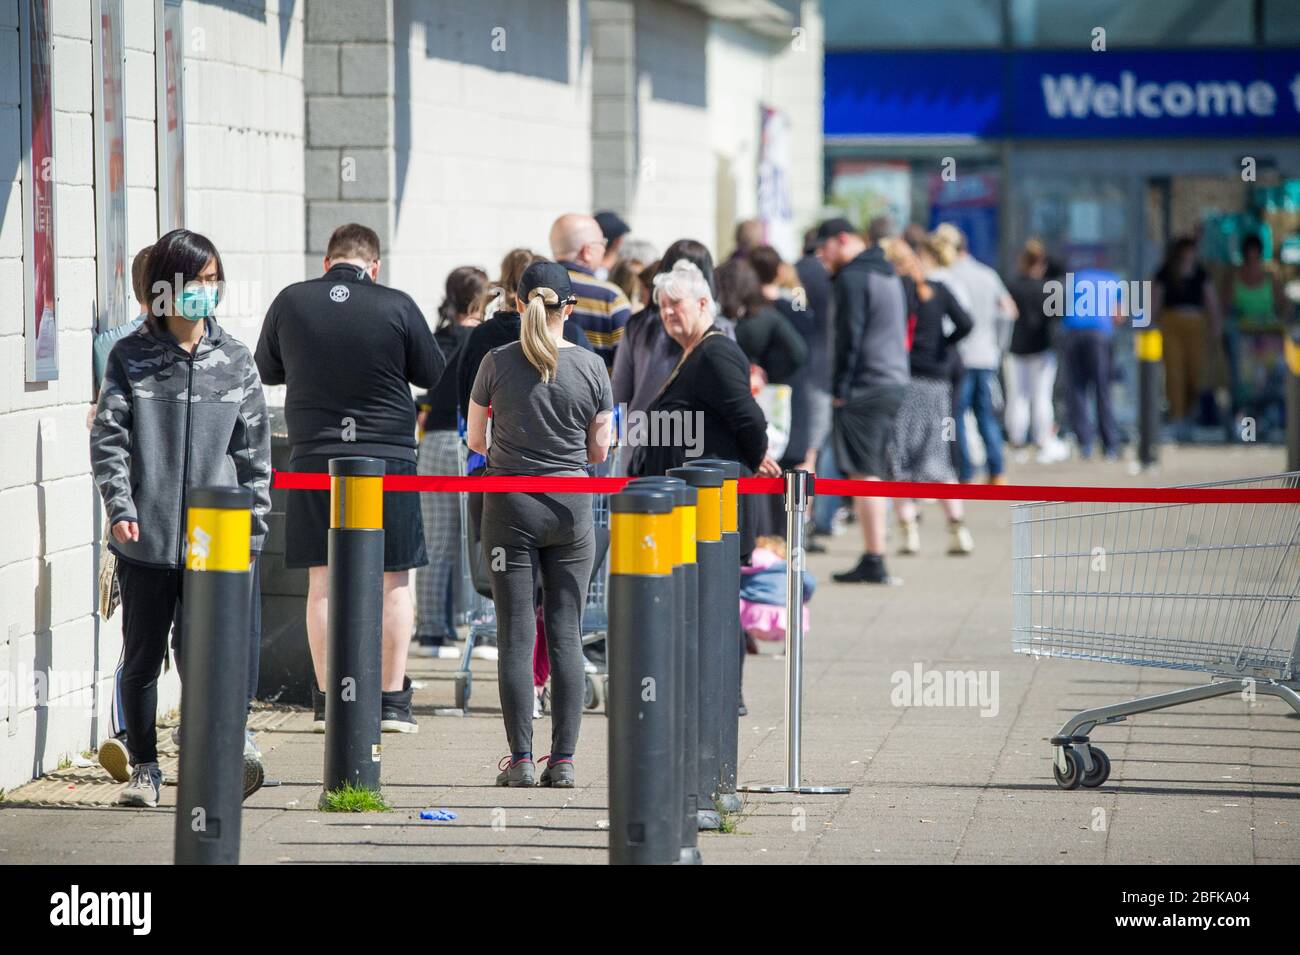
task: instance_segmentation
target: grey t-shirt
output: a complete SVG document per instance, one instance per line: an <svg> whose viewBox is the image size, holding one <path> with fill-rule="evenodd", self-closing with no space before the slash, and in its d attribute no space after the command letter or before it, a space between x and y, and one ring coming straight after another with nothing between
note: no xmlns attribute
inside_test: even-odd
<svg viewBox="0 0 1300 955"><path fill-rule="evenodd" d="M472 402L492 408L488 474L576 476L584 475L587 461L587 428L598 414L613 408L609 376L603 360L592 351L576 347L559 348L556 376L547 384L527 359L518 341L494 349L483 358L471 391Z"/></svg>

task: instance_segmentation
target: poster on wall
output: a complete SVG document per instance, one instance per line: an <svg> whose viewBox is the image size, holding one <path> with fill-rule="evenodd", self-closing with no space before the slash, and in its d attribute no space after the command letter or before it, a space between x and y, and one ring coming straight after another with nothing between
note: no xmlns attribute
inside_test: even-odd
<svg viewBox="0 0 1300 955"><path fill-rule="evenodd" d="M128 272L124 130L124 95L122 82L124 69L123 33L123 0L95 0L94 71L95 114L94 121L98 309L97 332L126 322L132 311Z"/></svg>
<svg viewBox="0 0 1300 955"><path fill-rule="evenodd" d="M928 190L930 205L929 228L932 229L942 222L954 224L966 235L970 254L985 264L995 268L999 267L999 183L997 174L992 172L968 172L951 180L945 179L941 172L929 175Z"/></svg>
<svg viewBox="0 0 1300 955"><path fill-rule="evenodd" d="M843 211L857 227L864 229L872 219L888 215L897 231L910 224L911 192L912 177L908 162L872 161L841 159L834 162L831 172L830 203Z"/></svg>
<svg viewBox="0 0 1300 955"><path fill-rule="evenodd" d="M50 34L50 0L24 0L20 4L20 42L21 114L23 151L22 172L26 378L27 382L50 381L58 378L58 344L56 310L55 268L56 264L55 223L52 80Z"/></svg>
<svg viewBox="0 0 1300 955"><path fill-rule="evenodd" d="M164 53L156 58L157 115L163 121L157 122L158 214L160 235L184 225L185 215L183 44L184 37L181 0L157 0L155 9L156 49Z"/></svg>
<svg viewBox="0 0 1300 955"><path fill-rule="evenodd" d="M761 122L758 176L758 214L763 223L767 243L776 249L786 261L793 261L800 257L801 248L795 237L790 181L791 161L790 124L785 114L773 108L761 106Z"/></svg>

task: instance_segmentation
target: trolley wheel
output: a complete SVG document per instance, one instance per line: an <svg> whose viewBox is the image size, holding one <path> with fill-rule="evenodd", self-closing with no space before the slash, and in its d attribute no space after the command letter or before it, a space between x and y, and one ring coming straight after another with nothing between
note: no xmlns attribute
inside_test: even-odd
<svg viewBox="0 0 1300 955"><path fill-rule="evenodd" d="M1081 782L1083 775L1082 759L1074 750L1067 747L1062 750L1068 768L1066 772L1062 772L1057 762L1053 760L1053 775L1059 787L1066 790L1072 790L1078 788Z"/></svg>
<svg viewBox="0 0 1300 955"><path fill-rule="evenodd" d="M587 674L585 678L584 708L588 710L596 710L603 705L605 696L603 679L599 675Z"/></svg>
<svg viewBox="0 0 1300 955"><path fill-rule="evenodd" d="M1110 760L1103 750L1091 746L1091 753L1094 763L1093 771L1084 775L1080 784L1086 788L1096 788L1105 783L1109 776L1111 769Z"/></svg>
<svg viewBox="0 0 1300 955"><path fill-rule="evenodd" d="M456 708L467 710L472 693L472 672L466 671L456 673L454 680L454 704Z"/></svg>

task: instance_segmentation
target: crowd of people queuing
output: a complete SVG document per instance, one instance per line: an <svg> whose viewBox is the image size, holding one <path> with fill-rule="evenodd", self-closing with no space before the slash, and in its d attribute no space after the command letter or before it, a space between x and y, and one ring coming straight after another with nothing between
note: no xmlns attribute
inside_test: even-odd
<svg viewBox="0 0 1300 955"><path fill-rule="evenodd" d="M124 641L113 710L115 736L101 747L101 762L125 786L123 804L156 806L161 783L155 730L156 684L168 650L180 654L185 489L206 484L243 486L254 493L249 695L256 689L260 594L256 569L270 506L270 439L263 385L286 385L284 411L293 471L325 472L333 455L370 455L383 459L388 474L582 475L609 456L616 413L691 414L701 422L696 442L622 447L618 469L629 476L663 474L697 456L736 461L747 475L777 476L784 467L859 479L934 482L1004 481L1004 442L1048 464L1070 456L1054 408L1058 369L1065 370L1069 427L1079 454L1117 455L1121 441L1110 400L1110 340L1119 317L1099 308L1052 316L1045 283L1057 273L1040 241L1026 243L1008 280L970 254L964 234L950 225L896 232L884 217L860 230L845 218L830 218L805 235L800 259L786 262L754 220L737 227L734 251L717 266L706 244L684 237L660 252L613 212L561 215L549 230L549 257L521 247L507 252L493 276L475 264L451 270L433 324L410 295L380 283L380 238L364 225L342 225L331 236L320 275L285 288L270 304L254 351L223 331L214 317L227 279L216 246L198 233L177 229L137 255L132 272L140 313L132 322L96 336L94 352L97 399L90 418L93 470L107 514L105 591L121 598ZM508 747L497 783L572 787L586 669L580 619L594 568L600 565L589 496L574 494L472 494L465 528L453 495L386 493L381 726L385 732L415 732L407 655L455 656L462 539L474 540L496 610L497 636L475 647L475 656L496 660ZM1170 412L1186 418L1196 398L1196 339L1217 313L1217 296L1189 246L1179 244L1160 273L1155 307L1166 329ZM287 496L285 563L307 571L306 629L315 676L313 728L325 726L328 492L300 491ZM842 583L898 583L886 568L889 505L882 497L856 497L846 518L841 500L820 496L810 516L813 552L841 521L855 520L862 536L862 557L834 579ZM766 593L783 558L783 517L765 497L743 497L742 547L753 593ZM1229 288L1237 312L1267 311L1274 297L1248 239L1247 258ZM898 554L921 550L918 503L900 499L893 507ZM969 555L975 546L959 501L944 501L948 554ZM549 757L533 758L532 722L547 684L553 716ZM246 750L246 793L261 784L260 756L250 734ZM769 638L780 625L750 600L751 630Z"/></svg>

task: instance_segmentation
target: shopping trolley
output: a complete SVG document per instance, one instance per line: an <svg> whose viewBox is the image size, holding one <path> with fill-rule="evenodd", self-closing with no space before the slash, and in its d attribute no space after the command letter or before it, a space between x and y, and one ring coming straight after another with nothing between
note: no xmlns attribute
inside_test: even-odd
<svg viewBox="0 0 1300 955"><path fill-rule="evenodd" d="M470 663L475 643L484 637L496 637L497 629L487 564L482 553L475 524L469 518L469 493L460 491L458 504L462 531L460 549L461 591L464 595L464 608L458 620L459 624L467 628L465 645L454 679L454 707L468 711L473 679ZM608 590L608 554L610 518L609 497L604 494L592 495L597 557L589 584L582 620L582 641L585 648L605 641L608 631L608 617L606 597ZM602 654L587 657L584 705L587 709L599 709L606 696L607 672ZM613 448L606 463L592 468L593 476L606 476L616 473L618 448ZM459 473L466 473L470 452L463 439L458 444Z"/></svg>
<svg viewBox="0 0 1300 955"><path fill-rule="evenodd" d="M1132 715L1236 693L1279 696L1300 714L1300 593L1300 504L1145 504L1040 502L1013 507L1013 650L1020 653L1209 673L1210 683L1079 712L1051 740L1055 781L1064 789L1101 786L1111 773L1106 753L1090 743L1089 735L1096 726L1119 722ZM1300 472L1198 486L1228 488L1296 488Z"/></svg>

